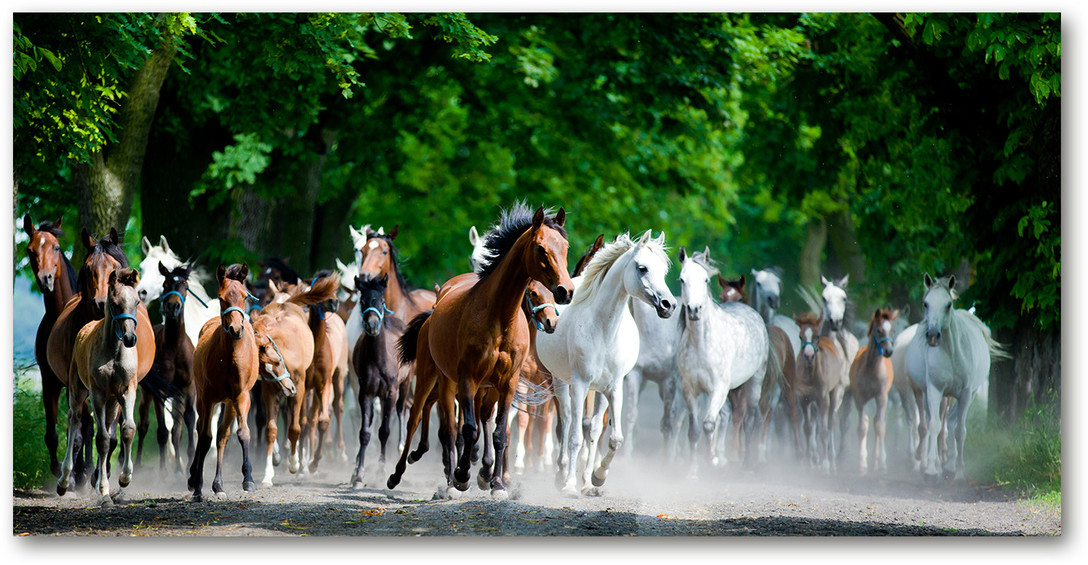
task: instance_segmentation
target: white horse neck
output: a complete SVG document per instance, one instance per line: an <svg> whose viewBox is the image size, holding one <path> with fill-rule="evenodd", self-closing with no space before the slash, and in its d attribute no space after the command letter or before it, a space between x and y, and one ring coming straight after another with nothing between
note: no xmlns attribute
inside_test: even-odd
<svg viewBox="0 0 1088 565"><path fill-rule="evenodd" d="M625 315L630 316L627 306L627 301L633 299L626 290L623 283L624 272L633 256L634 246L617 258L612 265L601 275L601 280L595 284L583 284L581 290L588 293L584 299L578 302L576 311L581 311L588 319L597 320L598 325L606 334L611 335L617 332L621 321Z"/></svg>

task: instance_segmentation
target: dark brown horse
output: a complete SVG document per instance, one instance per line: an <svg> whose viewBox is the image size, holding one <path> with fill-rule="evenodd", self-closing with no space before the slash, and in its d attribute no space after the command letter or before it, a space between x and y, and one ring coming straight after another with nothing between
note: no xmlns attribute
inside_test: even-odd
<svg viewBox="0 0 1088 565"><path fill-rule="evenodd" d="M46 356L49 367L65 387L69 385L74 346L77 334L88 323L103 318L106 310L110 274L118 268L128 268L128 260L120 246L117 231L111 228L110 236L96 241L85 229L81 232L81 240L88 251L77 277L76 294L72 296L60 313L46 342ZM136 337L145 344L154 344L153 328L145 306L141 302L136 313L137 320ZM89 417L82 420L84 428L75 436L74 453L81 453L85 436L89 438L92 431ZM154 359L153 355L140 357L137 372L137 379L142 381L151 369ZM81 485L85 476L86 467L81 469L77 458L73 472L75 485Z"/></svg>
<svg viewBox="0 0 1088 565"><path fill-rule="evenodd" d="M247 420L250 404L250 392L258 376L258 347L253 328L244 316L249 294L245 284L249 272L247 264L225 266L220 264L216 276L219 284L218 295L221 315L206 322L200 333L193 357L193 379L195 383L198 441L190 469L188 485L193 501L202 501L203 473L204 463L212 442L213 410L216 404L223 403L223 409L216 438L217 448L216 471L212 486L214 493L222 493L222 463L232 424L237 417L238 437L242 450L243 491L254 491L249 449L250 432Z"/></svg>
<svg viewBox="0 0 1088 565"><path fill-rule="evenodd" d="M804 432L809 462L815 467L821 468L825 473L831 471L836 462L834 439L834 429L838 421L836 397L841 398L842 392L840 357L833 339L827 336L820 336L820 330L825 320L811 313L806 313L793 318L800 328L801 349L796 358L797 372L796 390L804 426Z"/></svg>
<svg viewBox="0 0 1088 565"><path fill-rule="evenodd" d="M885 442L886 416L889 392L893 384L893 369L891 358L894 351L894 323L898 318L899 310L876 309L870 322L868 330L868 344L860 349L850 368L850 390L859 413L858 434L860 461L860 472L864 474L868 471L868 453L867 438L869 421L864 409L869 400L875 400L876 408L874 417L875 431L875 466L878 471L887 471ZM848 413L849 403L844 403L844 411L841 417L845 419Z"/></svg>
<svg viewBox="0 0 1088 565"><path fill-rule="evenodd" d="M520 306L530 280L538 280L550 289L559 303L569 303L573 292L573 285L567 272L567 239L563 227L566 212L562 209L552 218L541 207L533 215L525 205L517 205L505 213L498 227L488 235L491 261L477 273L459 275L446 283L452 290L443 292L432 313L416 317L401 340L402 362L416 361L415 401L408 424L408 437L412 436L428 395L437 385L440 422L439 438L442 444L447 485L463 491L468 488L471 450L479 437L475 408L477 393L482 387L495 387L499 395L496 421L505 422L516 390L519 371L529 348L529 330ZM506 425L498 426L494 435L495 461L504 461L507 436ZM457 415L455 400L462 410L465 449L456 457L455 444ZM405 470L409 450L407 442L395 470L387 482L388 488L395 488ZM506 496L502 468L492 473L490 484L494 496Z"/></svg>
<svg viewBox="0 0 1088 565"><path fill-rule="evenodd" d="M58 218L56 222L43 221L36 229L28 213L23 219L25 231L29 238L26 249L31 268L44 299L45 313L39 325L35 340L35 356L41 375L42 395L45 417L45 442L50 460L50 469L55 477L60 477L60 462L57 455L58 440L57 423L60 396L63 391L64 384L51 369L47 359L47 342L51 331L66 303L75 294L77 281L76 271L61 249L59 239L64 234L61 228L62 218ZM92 446L88 442L84 457L79 457L80 475L83 468L90 460L90 450ZM91 420L88 411L83 419L90 431Z"/></svg>
<svg viewBox="0 0 1088 565"><path fill-rule="evenodd" d="M165 322L154 326L156 349L154 369L160 377L181 391L182 395L176 400L181 406L177 411L183 418L173 418L173 429L167 429L164 412L167 407L163 401L148 394L141 395L139 410L138 443L136 464L141 465L144 440L150 425L148 410L153 404L156 415L160 470L166 470L167 440L172 448L176 472L180 475L184 472L180 447L180 442L183 428L188 429L189 437L186 453L190 461L195 448L195 393L192 370L194 346L185 328L184 309L192 266L184 264L172 270L168 269L160 262L158 266L160 274L164 277L161 299L161 308Z"/></svg>

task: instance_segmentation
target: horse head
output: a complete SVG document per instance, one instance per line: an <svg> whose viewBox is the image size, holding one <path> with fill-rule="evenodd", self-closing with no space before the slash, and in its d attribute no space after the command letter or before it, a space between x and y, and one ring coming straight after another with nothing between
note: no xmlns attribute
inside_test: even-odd
<svg viewBox="0 0 1088 565"><path fill-rule="evenodd" d="M654 307L659 317L665 319L671 316L676 307L676 301L665 281L665 275L668 271L669 263L664 244L664 233L658 238L652 238L652 230L647 230L638 240L632 250L633 254L624 273L624 285L627 293Z"/></svg>
<svg viewBox="0 0 1088 565"><path fill-rule="evenodd" d="M488 252L486 246L486 236L479 235L475 226L471 226L469 232L469 241L473 248L470 258L470 265L473 272L478 271L486 261L488 256Z"/></svg>
<svg viewBox="0 0 1088 565"><path fill-rule="evenodd" d="M823 315L818 316L812 313L803 313L805 314L796 315L793 320L798 324L801 343L800 353L803 355L806 365L812 366L819 347L820 333L820 329L823 324Z"/></svg>
<svg viewBox="0 0 1088 565"><path fill-rule="evenodd" d="M586 265L604 245L604 233L598 235L594 242L578 261L572 274L572 277L578 277L584 270Z"/></svg>
<svg viewBox="0 0 1088 565"><path fill-rule="evenodd" d="M845 289L849 275L847 275L837 281L830 281L821 275L821 281L824 286L822 294L824 302L824 311L828 321L835 332L843 328L847 305L847 297Z"/></svg>
<svg viewBox="0 0 1088 565"><path fill-rule="evenodd" d="M165 236L160 236L159 244L153 246L147 238L143 237L141 243L141 248L144 258L139 265L139 270L144 274L137 289L140 298L145 304L160 297L164 281L160 276L160 270L155 267L161 263L168 269L174 269L181 265L182 261L171 250Z"/></svg>
<svg viewBox="0 0 1088 565"><path fill-rule="evenodd" d="M898 309L893 310L877 309L874 314L870 324L868 333L872 344L876 347L879 354L886 358L890 358L893 354L894 350L894 323L898 319L899 311Z"/></svg>
<svg viewBox="0 0 1088 565"><path fill-rule="evenodd" d="M567 255L569 244L563 229L566 213L562 207L552 218L547 218L544 207L539 207L534 215L531 228L527 232L529 239L527 251L524 255L525 265L530 277L543 283L552 293L557 304L568 304L573 297L574 287L567 269Z"/></svg>
<svg viewBox="0 0 1088 565"><path fill-rule="evenodd" d="M258 350L258 361L261 380L276 383L286 397L294 397L298 392L276 339L273 334L277 334L281 342L285 340L287 336L278 335L279 327L276 323L275 315L258 314L253 317L253 328L255 340Z"/></svg>
<svg viewBox="0 0 1088 565"><path fill-rule="evenodd" d="M366 242L358 249L362 252L359 264L359 274L371 278L378 278L382 276L396 276L396 249L392 243L398 231L399 225L388 234L368 230Z"/></svg>
<svg viewBox="0 0 1088 565"><path fill-rule="evenodd" d="M679 252L679 258L681 265L680 277L681 285L681 301L687 320L696 321L701 318L703 306L714 304L709 293L709 280L711 275L716 275L718 271L711 262L709 255L709 246L702 252L689 256L682 245Z"/></svg>
<svg viewBox="0 0 1088 565"><path fill-rule="evenodd" d="M84 227L81 234L81 239L86 247L88 252L78 276L77 290L81 293L82 299L94 319L100 319L104 316L109 286L109 274L118 268L128 268L128 261L119 245L119 239L116 229L112 227L109 237L96 241Z"/></svg>
<svg viewBox="0 0 1088 565"><path fill-rule="evenodd" d="M170 269L161 260L158 264L158 273L162 276L161 291L162 302L161 307L163 314L167 319L176 320L181 318L189 286L188 280L193 266L182 264ZM141 291L138 285L137 289L138 295ZM141 295L141 301L145 296Z"/></svg>
<svg viewBox="0 0 1088 565"><path fill-rule="evenodd" d="M389 277L384 275L378 278L372 278L360 275L355 277L355 287L360 296L358 304L362 310L362 321L364 333L371 337L375 337L381 332L386 314L392 314L385 302L385 293Z"/></svg>
<svg viewBox="0 0 1088 565"><path fill-rule="evenodd" d="M779 307L781 291L781 277L771 269L763 269L758 271L752 270L753 279L756 284L756 292L761 302L765 302L767 307L776 311Z"/></svg>
<svg viewBox="0 0 1088 565"><path fill-rule="evenodd" d="M137 311L140 302L136 287L139 283L140 277L137 269L125 268L111 271L108 277L107 310L114 336L127 348L131 348L136 345Z"/></svg>
<svg viewBox="0 0 1088 565"><path fill-rule="evenodd" d="M924 307L924 316L925 334L928 345L932 347L938 346L945 330L949 325L952 313L953 303L956 297L955 286L956 279L954 275L934 280L925 272L924 281L927 290L923 299Z"/></svg>
<svg viewBox="0 0 1088 565"><path fill-rule="evenodd" d="M718 282L722 289L718 300L723 303L738 302L747 303L747 295L745 291L746 280L744 275L741 275L735 279L729 280L725 279L719 274L717 277Z"/></svg>
<svg viewBox="0 0 1088 565"><path fill-rule="evenodd" d="M36 229L28 213L23 218L24 230L29 237L26 250L31 266L40 287L46 292L53 292L57 277L68 275L63 271L64 259L58 238L63 234L61 229L62 217L55 222L44 222Z"/></svg>
<svg viewBox="0 0 1088 565"><path fill-rule="evenodd" d="M245 326L245 316L246 302L249 292L245 284L249 271L246 263L227 266L220 264L217 270L216 278L219 283L218 297L221 310L220 316L223 330L231 339L240 340Z"/></svg>
<svg viewBox="0 0 1088 565"><path fill-rule="evenodd" d="M543 331L550 334L554 332L558 321L558 312L554 302L554 296L541 282L533 280L528 285L525 292L524 306L526 315L539 331Z"/></svg>

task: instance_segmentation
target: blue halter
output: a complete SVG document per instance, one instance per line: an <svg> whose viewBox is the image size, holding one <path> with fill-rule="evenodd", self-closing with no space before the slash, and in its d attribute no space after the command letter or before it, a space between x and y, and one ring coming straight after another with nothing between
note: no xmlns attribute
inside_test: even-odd
<svg viewBox="0 0 1088 565"><path fill-rule="evenodd" d="M128 319L132 320L134 324L138 324L136 316L132 314L124 313L114 315L111 307L110 312L112 320L112 325L115 336L119 341L123 339L123 330L120 325L119 321Z"/></svg>
<svg viewBox="0 0 1088 565"><path fill-rule="evenodd" d="M266 335L276 351L279 357L281 366L283 367L284 371L282 375L271 377L266 376L262 374L261 379L268 382L279 382L289 377L289 371L286 366L286 363L275 341L271 336L266 334Z"/></svg>
<svg viewBox="0 0 1088 565"><path fill-rule="evenodd" d="M168 296L173 295L178 296L181 301L182 308L184 308L185 300L185 296L179 292L173 290L163 294L161 297L161 303L165 306L165 301Z"/></svg>
<svg viewBox="0 0 1088 565"><path fill-rule="evenodd" d="M874 339L879 355L883 356L884 352L881 344L884 342L890 342L892 341L889 337L885 336L878 339Z"/></svg>
<svg viewBox="0 0 1088 565"><path fill-rule="evenodd" d="M235 306L222 310L221 315L221 323L223 327L227 325L226 315L233 311L236 311L243 314L243 318L246 315L242 308Z"/></svg>
<svg viewBox="0 0 1088 565"><path fill-rule="evenodd" d="M365 317L366 313L370 311L375 311L379 317L379 326L382 326L384 322L384 318L385 314L395 315L395 312L389 309L383 301L382 306L382 310L372 306L364 309L361 315Z"/></svg>
<svg viewBox="0 0 1088 565"><path fill-rule="evenodd" d="M543 325L535 316L539 311L545 308L550 307L554 310L557 316L559 315L557 307L552 303L543 303L538 306L534 306L527 287L526 289L525 298L529 306L531 313L531 318L538 331L546 331Z"/></svg>

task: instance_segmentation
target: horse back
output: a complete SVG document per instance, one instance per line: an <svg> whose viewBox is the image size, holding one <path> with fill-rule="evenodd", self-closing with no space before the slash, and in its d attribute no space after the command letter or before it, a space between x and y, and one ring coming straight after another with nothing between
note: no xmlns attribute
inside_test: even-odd
<svg viewBox="0 0 1088 565"><path fill-rule="evenodd" d="M68 376L76 335L82 326L79 320L80 316L78 309L80 294L75 294L68 302L57 318L56 322L53 326L46 341L46 358L50 369L64 385L68 385Z"/></svg>

